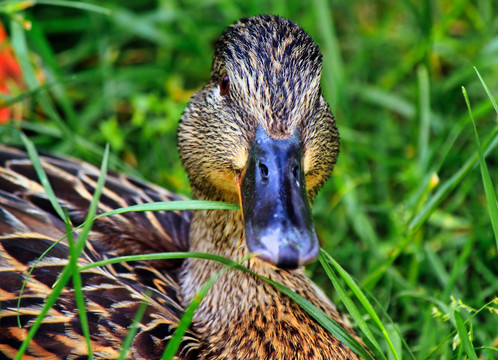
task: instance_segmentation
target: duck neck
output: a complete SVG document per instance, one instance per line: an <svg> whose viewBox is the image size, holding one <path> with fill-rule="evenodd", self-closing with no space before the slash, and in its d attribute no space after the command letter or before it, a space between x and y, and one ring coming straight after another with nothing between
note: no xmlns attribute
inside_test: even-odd
<svg viewBox="0 0 498 360"><path fill-rule="evenodd" d="M189 239L190 251L203 252L223 256L236 261L249 254L249 252L245 244L244 225L242 210L204 210L202 211L194 211L189 234ZM211 189L203 189L203 191L193 188L193 197L197 200L204 200L221 201L235 203L239 200L235 194L228 198L218 191ZM205 195L206 192L212 195Z"/></svg>
<svg viewBox="0 0 498 360"><path fill-rule="evenodd" d="M190 251L219 255L235 261L239 261L250 253L245 244L243 222L242 214L241 210L203 210L199 211L194 211L190 229ZM182 286L183 298L188 303L195 295L203 284L216 272L223 269L223 265L214 261L192 258L188 258L185 263Z"/></svg>
<svg viewBox="0 0 498 360"><path fill-rule="evenodd" d="M194 212L190 230L190 251L214 254L238 261L249 255L244 236L244 222L241 210L204 210ZM245 304L254 304L261 301L266 302L264 296L258 299L257 297L268 290L269 285L260 279L247 273L238 270L232 269L217 280L206 296L196 313L197 320L201 322L212 321L208 326L214 328L229 323L243 311ZM181 277L181 293L185 305L189 304L196 295L204 283L214 274L223 269L224 265L214 261L192 258L187 258ZM302 286L310 281L305 277L303 270L289 271L281 270L255 257L248 259L241 264L259 274L266 276L291 288ZM214 316L218 307L224 309L222 317L218 314ZM246 289L254 289L247 292Z"/></svg>

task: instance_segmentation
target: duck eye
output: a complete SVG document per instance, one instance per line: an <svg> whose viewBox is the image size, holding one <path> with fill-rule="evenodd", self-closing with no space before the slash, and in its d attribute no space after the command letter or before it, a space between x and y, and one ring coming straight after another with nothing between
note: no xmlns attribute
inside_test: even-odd
<svg viewBox="0 0 498 360"><path fill-rule="evenodd" d="M225 95L228 93L229 89L229 79L228 75L225 74L221 79L219 85L221 95Z"/></svg>

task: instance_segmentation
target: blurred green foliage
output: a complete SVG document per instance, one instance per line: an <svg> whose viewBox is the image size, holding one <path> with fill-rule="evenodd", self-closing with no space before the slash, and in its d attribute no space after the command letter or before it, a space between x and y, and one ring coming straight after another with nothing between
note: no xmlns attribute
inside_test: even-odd
<svg viewBox="0 0 498 360"><path fill-rule="evenodd" d="M340 157L332 177L313 204L317 229L323 241L323 247L376 298L377 313L389 315L416 358L462 358L462 348L451 348L456 329L454 310L470 321L474 347L482 359L496 358L498 338L498 303L475 315L475 311L498 296L498 254L480 174L475 164L456 181L454 176L478 151L461 87L466 86L482 145L490 144L486 160L494 185L498 180L497 115L472 66L476 65L494 96L498 96L498 4L493 0L414 0L288 1L166 0L84 2L101 8L75 8L76 2L61 6L48 0L39 3L7 1L0 3L0 19L8 32L19 61L24 60L34 71L24 74L27 89L6 97L10 104L23 104L23 121L12 121L0 130L0 143L17 143L7 128L22 128L41 150L66 154L99 164L105 143L110 143L113 155L111 166L188 195L188 184L176 152L176 125L189 98L209 77L212 46L224 27L241 17L270 12L293 19L316 39L324 55L322 88L335 113L342 138ZM319 284L330 291L328 279L316 265L308 269ZM388 328L395 329L384 316Z"/></svg>

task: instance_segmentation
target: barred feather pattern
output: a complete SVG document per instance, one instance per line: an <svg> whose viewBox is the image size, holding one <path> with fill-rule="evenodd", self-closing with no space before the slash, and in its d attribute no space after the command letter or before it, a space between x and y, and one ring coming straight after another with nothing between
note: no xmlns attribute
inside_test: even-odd
<svg viewBox="0 0 498 360"><path fill-rule="evenodd" d="M68 262L69 251L66 239L57 243L65 234L65 224L57 218L26 154L18 149L0 147L0 220L0 359L13 358L48 296L56 279ZM143 302L147 303L145 313L138 325L138 331L126 358L137 359L159 359L184 309L180 306L178 278L179 261L151 261L147 262L121 263L80 271L94 357L98 359L117 358L123 341L138 309ZM188 232L191 216L189 212L169 212L128 213L106 217L96 220L79 263L83 265L115 256L125 255L188 250ZM72 285L70 281L43 322L23 358L30 359L73 359L88 358L87 347L80 324ZM88 164L45 155L42 159L44 169L62 206L67 210L74 225L79 225L85 218L100 170ZM179 196L157 187L122 175L109 174L98 209L99 213L122 207L148 202L182 200ZM178 359L195 358L198 336L191 331L184 338ZM21 288L26 278L18 312L17 304ZM52 249L36 263L44 251L53 245ZM19 315L21 327L16 323Z"/></svg>

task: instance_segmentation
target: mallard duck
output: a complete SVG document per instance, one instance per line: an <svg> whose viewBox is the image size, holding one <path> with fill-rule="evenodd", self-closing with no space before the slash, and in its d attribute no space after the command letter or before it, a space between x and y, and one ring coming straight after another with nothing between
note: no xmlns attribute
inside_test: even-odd
<svg viewBox="0 0 498 360"><path fill-rule="evenodd" d="M243 265L290 288L324 311L354 336L351 326L305 274L302 267L317 258L319 245L310 214L310 204L334 167L339 149L339 138L333 114L320 92L322 57L318 47L309 35L292 21L276 16L258 16L238 21L226 29L217 42L209 81L190 101L180 121L178 132L179 153L190 180L194 199L223 201L242 205L240 210L218 210L130 213L101 218L95 222L79 264L85 264L114 256L177 251L195 251L220 255L236 261L254 253ZM324 329L293 301L266 282L246 272L231 269L218 279L202 301L177 355L179 359L358 359L357 355ZM94 355L98 359L116 358L126 333L143 299L147 296L148 304L127 357L139 359L159 359L182 313L211 275L223 268L220 263L196 258L182 260L121 263L82 271L83 287ZM25 275L43 251L66 233L65 225L55 214L26 154L20 150L3 147L0 152L0 282L1 298L0 321L0 358L12 358L16 352L68 257L68 245L62 242L53 247L33 269L19 304L22 328L17 327L16 310L19 293ZM25 359L85 359L87 350L78 317L72 288L68 284L27 349ZM46 155L42 157L44 168L60 202L68 211L74 226L84 221L99 172L97 168L84 162ZM121 174L110 173L98 208L100 212L146 202L180 200L179 196L158 187Z"/></svg>

